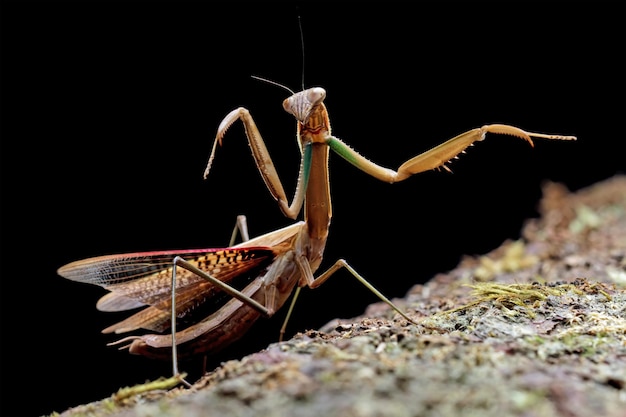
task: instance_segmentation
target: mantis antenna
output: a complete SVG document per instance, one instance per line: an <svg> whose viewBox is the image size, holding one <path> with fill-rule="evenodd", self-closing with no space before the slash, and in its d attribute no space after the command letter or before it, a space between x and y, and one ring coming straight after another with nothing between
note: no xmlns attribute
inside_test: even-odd
<svg viewBox="0 0 626 417"><path fill-rule="evenodd" d="M301 63L302 67L301 78L302 86L302 90L305 90L304 74L305 62L304 39L303 31L302 26L301 17L302 16L298 15L298 22L300 34L301 47L302 57L302 61ZM296 93L294 91L284 85L274 81L261 77L252 75L251 78L268 83L282 88L286 90L293 95Z"/></svg>
<svg viewBox="0 0 626 417"><path fill-rule="evenodd" d="M305 88L304 76L305 66L305 60L304 39L302 26L301 17L302 16L298 15L298 23L299 27L301 44L302 60L301 64L302 66L301 78L302 84L302 89L304 92Z"/></svg>
<svg viewBox="0 0 626 417"><path fill-rule="evenodd" d="M296 93L284 85L274 81L264 78L257 76L252 75L251 77L258 80L277 86L282 88L290 92L290 94L294 95Z"/></svg>

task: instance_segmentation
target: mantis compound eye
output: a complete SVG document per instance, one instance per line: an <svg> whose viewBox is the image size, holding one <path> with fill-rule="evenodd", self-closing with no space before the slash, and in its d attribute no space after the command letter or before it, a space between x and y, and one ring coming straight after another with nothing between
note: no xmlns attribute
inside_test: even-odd
<svg viewBox="0 0 626 417"><path fill-rule="evenodd" d="M315 87L308 90L307 98L308 98L312 105L316 105L323 101L324 100L326 96L326 92L323 88L319 87Z"/></svg>
<svg viewBox="0 0 626 417"><path fill-rule="evenodd" d="M293 96L284 100L282 105L285 111L291 114L293 114L292 107L292 102Z"/></svg>

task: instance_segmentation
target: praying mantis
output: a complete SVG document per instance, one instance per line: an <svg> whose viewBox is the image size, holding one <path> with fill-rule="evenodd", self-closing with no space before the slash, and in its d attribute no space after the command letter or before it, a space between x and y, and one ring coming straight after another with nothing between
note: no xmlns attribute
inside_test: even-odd
<svg viewBox="0 0 626 417"><path fill-rule="evenodd" d="M284 305L291 294L303 287L317 288L343 267L407 321L415 323L409 316L373 287L344 260L340 259L319 275L315 275L322 261L332 215L328 163L331 150L364 172L380 180L391 183L402 181L415 174L434 169L448 169L446 164L475 142L483 140L487 134L509 135L521 138L533 146L532 138L575 141L575 137L527 132L517 127L499 124L488 125L465 132L404 162L397 170L382 167L362 156L337 137L332 135L328 112L324 102L327 92L319 86L290 95L283 103L283 108L296 118L297 137L301 158L295 193L290 204L263 139L249 111L241 106L228 114L219 125L204 176L208 177L218 147L222 144L226 132L236 121L241 120L255 162L267 188L286 217L296 219L304 206L304 219L291 225L226 248L133 253L98 257L72 262L58 269L58 273L67 279L99 285L110 291L98 301L97 308L103 311L121 311L143 306L148 307L102 331L106 333L127 333L141 328L160 333L128 336L112 344L123 344L132 353L154 358L172 359L173 375L179 375L178 359L190 355L213 353L224 348L244 335L258 318L271 316Z"/></svg>

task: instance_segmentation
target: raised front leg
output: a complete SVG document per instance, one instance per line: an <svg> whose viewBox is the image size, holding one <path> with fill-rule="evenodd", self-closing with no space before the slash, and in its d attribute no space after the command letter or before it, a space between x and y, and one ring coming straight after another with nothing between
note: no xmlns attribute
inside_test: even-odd
<svg viewBox="0 0 626 417"><path fill-rule="evenodd" d="M441 168L449 170L445 164L457 156L476 141L482 141L488 133L505 134L519 137L527 141L530 145L534 146L531 137L546 139L565 140L576 140L575 136L549 135L545 134L528 132L513 126L498 124L493 124L474 129L459 135L407 161L400 166L397 171L382 167L370 161L352 149L342 141L332 136L328 136L327 144L338 154L361 170L378 179L391 183L402 181L412 175L432 169Z"/></svg>
<svg viewBox="0 0 626 417"><path fill-rule="evenodd" d="M283 186L261 135L252 117L246 108L241 107L229 113L219 125L216 137L208 163L204 173L205 179L209 174L218 144L221 146L223 137L230 126L239 119L243 122L248 142L257 166L262 177L268 189L272 195L277 201L281 209L286 216L295 220L303 204L306 188L305 162L307 157L306 150L303 149L300 172L294 197L291 204L289 204Z"/></svg>

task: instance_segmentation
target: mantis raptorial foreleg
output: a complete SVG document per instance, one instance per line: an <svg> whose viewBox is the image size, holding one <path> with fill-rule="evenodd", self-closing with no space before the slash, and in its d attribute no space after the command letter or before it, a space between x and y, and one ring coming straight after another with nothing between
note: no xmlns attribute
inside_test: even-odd
<svg viewBox="0 0 626 417"><path fill-rule="evenodd" d="M300 172L294 197L291 204L289 204L284 189L274 165L260 133L252 117L247 109L240 107L227 115L218 127L218 131L206 169L205 168L204 179L209 174L218 144L222 145L222 140L224 135L227 130L236 120L241 119L245 128L251 150L257 166L266 185L273 197L277 200L282 211L288 218L295 219L299 213L303 204L306 188L303 184L303 175L302 175L304 159L302 160Z"/></svg>
<svg viewBox="0 0 626 417"><path fill-rule="evenodd" d="M515 136L525 140L534 147L531 137L559 140L575 140L576 138L572 136L550 135L528 132L513 126L498 124L493 124L474 129L459 135L406 161L395 171L380 166L368 160L352 149L338 138L328 136L327 143L333 151L361 170L378 179L391 183L399 182L415 174L438 168L449 170L445 164L456 157L475 142L484 140L487 133L501 134Z"/></svg>
<svg viewBox="0 0 626 417"><path fill-rule="evenodd" d="M307 162L304 147L308 140L325 143L336 153L364 172L380 180L391 183L402 181L415 174L438 168L448 169L445 164L456 157L475 142L484 140L487 133L501 134L515 136L525 140L534 147L531 137L558 140L576 140L574 136L551 135L528 132L513 126L498 124L487 125L463 133L406 161L396 171L381 166L367 159L330 133L330 125L323 101L326 92L320 88L311 88L286 99L283 104L284 109L298 118L298 137L305 124L315 124L316 130L307 138L302 137L298 143L302 154L301 166L293 201L289 204L280 179L260 133L252 117L247 109L241 107L228 114L219 126L214 144L204 176L208 176L217 147L221 143L228 128L237 120L242 121L255 162L267 187L285 215L290 218L294 218L298 215L304 200L306 189ZM324 110L317 116L319 120L312 120L311 111L317 105Z"/></svg>

